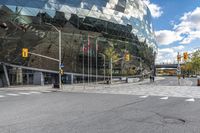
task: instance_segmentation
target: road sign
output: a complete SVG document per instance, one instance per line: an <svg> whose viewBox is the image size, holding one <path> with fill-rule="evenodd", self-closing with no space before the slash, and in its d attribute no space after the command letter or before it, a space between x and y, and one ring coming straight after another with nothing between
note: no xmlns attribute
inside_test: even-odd
<svg viewBox="0 0 200 133"><path fill-rule="evenodd" d="M28 56L28 48L23 48L22 51L22 57L27 58Z"/></svg>
<svg viewBox="0 0 200 133"><path fill-rule="evenodd" d="M61 64L60 67L63 68L64 68L64 64Z"/></svg>
<svg viewBox="0 0 200 133"><path fill-rule="evenodd" d="M177 69L177 75L181 75L181 70Z"/></svg>

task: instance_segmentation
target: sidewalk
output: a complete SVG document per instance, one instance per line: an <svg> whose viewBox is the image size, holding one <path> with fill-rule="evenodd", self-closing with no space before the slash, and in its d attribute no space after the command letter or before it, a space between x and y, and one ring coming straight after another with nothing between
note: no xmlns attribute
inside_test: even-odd
<svg viewBox="0 0 200 133"><path fill-rule="evenodd" d="M177 97L181 97L196 98L200 98L200 87L196 86L164 86L146 85L138 85L128 84L125 84L121 85L116 85L106 86L108 85L102 86L88 86L84 88L83 86L74 86L74 88L64 88L63 91L70 92L90 93L95 93L112 94L118 94L137 95L154 96L158 96Z"/></svg>
<svg viewBox="0 0 200 133"><path fill-rule="evenodd" d="M110 85L106 84L98 84L92 83L88 84L86 83L82 84L84 83L69 85L71 84L67 85L63 85L62 88L62 89L53 88L53 85L46 85L42 86L32 85L22 85L6 87L0 88L0 91L13 90L20 90L20 91L24 90L28 90L43 91L66 91L75 90L79 91L87 89L88 90L92 89L96 88L94 89L107 88L114 87L122 85L122 86L125 85L125 86L128 85L128 86L131 85L138 85L142 84L149 83L149 79L143 79L145 80L135 83L119 83L119 82L115 84ZM157 77L156 77L155 81L159 80L163 80L165 78Z"/></svg>
<svg viewBox="0 0 200 133"><path fill-rule="evenodd" d="M12 86L8 87L0 88L0 91L8 91L15 90L19 91L17 90L21 91L25 91L29 90L34 91L52 91L57 89L52 88L52 85L39 86L33 85L35 86L31 85L22 85L24 86L20 85L18 86Z"/></svg>

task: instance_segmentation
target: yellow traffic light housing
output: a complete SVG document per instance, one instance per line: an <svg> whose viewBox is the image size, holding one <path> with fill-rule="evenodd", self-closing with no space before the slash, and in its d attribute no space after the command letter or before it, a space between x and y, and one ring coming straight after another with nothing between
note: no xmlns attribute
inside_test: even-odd
<svg viewBox="0 0 200 133"><path fill-rule="evenodd" d="M131 54L127 53L125 55L125 61L130 61L130 55Z"/></svg>
<svg viewBox="0 0 200 133"><path fill-rule="evenodd" d="M183 55L184 61L187 61L188 59L188 53L186 52L185 51Z"/></svg>
<svg viewBox="0 0 200 133"><path fill-rule="evenodd" d="M29 53L28 48L23 48L22 51L22 57L27 58L28 56L28 51Z"/></svg>

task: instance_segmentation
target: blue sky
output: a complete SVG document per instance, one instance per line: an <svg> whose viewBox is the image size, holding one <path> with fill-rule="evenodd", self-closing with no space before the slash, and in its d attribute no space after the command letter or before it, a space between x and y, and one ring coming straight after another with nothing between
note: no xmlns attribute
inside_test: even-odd
<svg viewBox="0 0 200 133"><path fill-rule="evenodd" d="M200 0L147 0L143 0L146 2L150 9L152 13L153 19L152 19L157 40L159 48L158 50L157 63L170 62L174 62L176 59L177 52L183 53L184 51L191 52L198 48L200 48Z"/></svg>

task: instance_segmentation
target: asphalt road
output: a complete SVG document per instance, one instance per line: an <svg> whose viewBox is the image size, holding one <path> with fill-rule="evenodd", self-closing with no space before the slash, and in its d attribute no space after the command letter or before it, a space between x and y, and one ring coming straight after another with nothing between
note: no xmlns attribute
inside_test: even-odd
<svg viewBox="0 0 200 133"><path fill-rule="evenodd" d="M7 92L1 91L0 95L5 97L0 97L0 133L200 133L200 100L198 99L194 102L189 102L182 98L169 97L169 99L159 99L162 97L142 97L130 95L93 94L81 93L55 92L44 92L40 93L26 91L26 92L13 91ZM18 94L16 95L6 95L9 94Z"/></svg>

